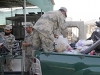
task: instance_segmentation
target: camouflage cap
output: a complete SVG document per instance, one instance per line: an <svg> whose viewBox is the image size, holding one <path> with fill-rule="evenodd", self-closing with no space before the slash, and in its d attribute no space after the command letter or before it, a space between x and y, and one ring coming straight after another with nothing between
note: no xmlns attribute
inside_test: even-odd
<svg viewBox="0 0 100 75"><path fill-rule="evenodd" d="M66 12L65 16L67 17L67 9L64 7L59 8Z"/></svg>
<svg viewBox="0 0 100 75"><path fill-rule="evenodd" d="M31 23L26 23L26 26L24 27L32 27L33 29L33 24Z"/></svg>
<svg viewBox="0 0 100 75"><path fill-rule="evenodd" d="M12 29L12 26L10 25L6 25L4 29L8 30Z"/></svg>

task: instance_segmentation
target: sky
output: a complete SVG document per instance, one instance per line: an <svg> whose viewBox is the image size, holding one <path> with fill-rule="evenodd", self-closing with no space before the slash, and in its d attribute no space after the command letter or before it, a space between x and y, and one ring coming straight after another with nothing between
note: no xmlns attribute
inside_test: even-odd
<svg viewBox="0 0 100 75"><path fill-rule="evenodd" d="M54 6L54 10L58 10L60 7L66 7L68 11L67 14L67 16L72 18L73 21L81 21L79 20L84 21L86 21L84 22L96 19L96 21L98 21L100 16L100 0L54 0L55 4Z"/></svg>

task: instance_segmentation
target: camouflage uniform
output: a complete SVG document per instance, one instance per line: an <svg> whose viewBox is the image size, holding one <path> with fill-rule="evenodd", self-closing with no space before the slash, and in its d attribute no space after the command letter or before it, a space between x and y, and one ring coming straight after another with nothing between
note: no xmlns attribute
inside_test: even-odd
<svg viewBox="0 0 100 75"><path fill-rule="evenodd" d="M9 55L12 55L12 48L14 45L15 40L15 36L11 34L9 36L5 36L5 33L4 32L0 33L0 35L3 37L4 41L4 46L5 46L9 49L7 50L11 50L10 51ZM11 59L7 59L6 62L7 67L9 71L12 71L12 60Z"/></svg>
<svg viewBox="0 0 100 75"><path fill-rule="evenodd" d="M24 47L25 53L25 71L29 71L30 70L31 62L31 58L33 58L35 50L39 48L40 44L40 41L36 39L38 39L38 37L34 37L34 32L33 32L30 34L26 33L28 34L25 36L24 42L29 42L30 44L30 46L26 47ZM35 36L38 35L37 33ZM34 39L34 40L33 41L33 39Z"/></svg>
<svg viewBox="0 0 100 75"><path fill-rule="evenodd" d="M54 47L53 48L54 38L54 34L57 34L57 32L61 33L65 38L67 34L66 26L67 27L66 23L65 22L65 16L60 12L62 11L51 11L49 12L48 12L42 15L41 17L36 23L33 28L36 30L39 35L40 39L42 43L42 47L44 50L44 51L48 52L49 51L53 51ZM36 37L38 37L37 35Z"/></svg>

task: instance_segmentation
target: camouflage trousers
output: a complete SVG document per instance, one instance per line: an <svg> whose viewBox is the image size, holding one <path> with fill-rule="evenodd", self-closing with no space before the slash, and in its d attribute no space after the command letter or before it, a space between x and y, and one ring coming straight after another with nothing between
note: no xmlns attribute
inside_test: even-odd
<svg viewBox="0 0 100 75"><path fill-rule="evenodd" d="M33 36L34 34L33 38L34 42L33 43L33 48L32 52L33 50L32 54L33 54L32 56L28 56L31 54L25 55L25 71L30 71L31 63L32 65L31 58L33 58L33 55L34 57L34 51L39 50L40 47L42 47L45 52L52 52L54 48L53 47L53 43L50 39L46 38L46 37L35 30L32 32L34 32Z"/></svg>
<svg viewBox="0 0 100 75"><path fill-rule="evenodd" d="M1 66L5 64L7 67L8 71L13 71L12 64L12 60L11 59L8 59L4 60L0 60L0 73L1 71ZM5 63L6 60L6 65Z"/></svg>
<svg viewBox="0 0 100 75"><path fill-rule="evenodd" d="M52 52L54 48L53 46L54 42L40 33L35 30L33 31L34 33L34 38L36 38L38 39L34 39L32 40L39 41L37 40L41 41L41 45L37 44L38 45L34 44L34 48L36 49L39 48L41 46L45 52ZM37 48L35 48L36 46Z"/></svg>
<svg viewBox="0 0 100 75"><path fill-rule="evenodd" d="M33 60L32 62L32 58L34 58L34 54L35 50L32 50L32 55L26 55L25 53L25 69L26 73L28 70L29 72L31 67Z"/></svg>
<svg viewBox="0 0 100 75"><path fill-rule="evenodd" d="M12 59L6 59L6 65L8 69L8 71L12 71L13 69ZM12 55L12 51L11 49L9 55Z"/></svg>
<svg viewBox="0 0 100 75"><path fill-rule="evenodd" d="M6 65L8 69L8 71L12 71L13 70L12 67L12 60L10 59L6 59Z"/></svg>
<svg viewBox="0 0 100 75"><path fill-rule="evenodd" d="M25 56L25 69L26 73L28 71L30 71L31 63L32 65L31 58L30 56Z"/></svg>

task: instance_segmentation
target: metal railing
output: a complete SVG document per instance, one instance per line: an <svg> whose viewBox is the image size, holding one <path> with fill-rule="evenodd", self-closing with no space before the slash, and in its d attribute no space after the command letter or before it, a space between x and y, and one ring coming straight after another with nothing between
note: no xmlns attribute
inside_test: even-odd
<svg viewBox="0 0 100 75"><path fill-rule="evenodd" d="M24 56L18 55L1 55L0 58L0 75L14 75L12 74L17 75L24 75L23 64L23 59L22 61L23 57ZM8 59L12 59L10 60L17 59L21 59L21 71L20 71L16 72L18 71L6 72L4 71L5 61L6 60Z"/></svg>

